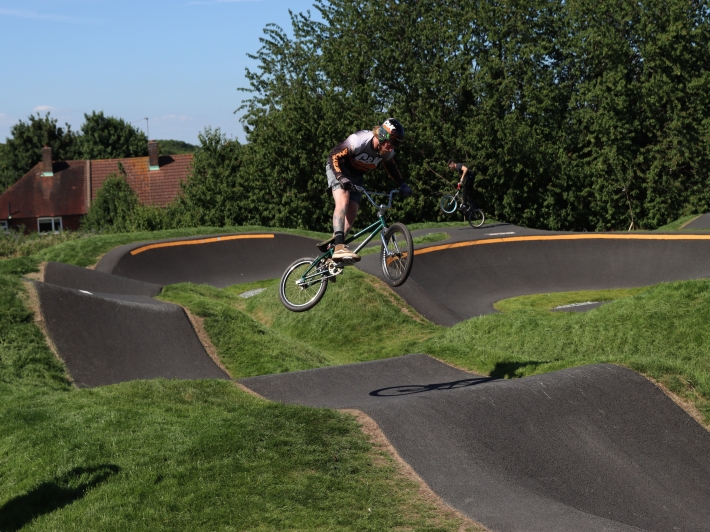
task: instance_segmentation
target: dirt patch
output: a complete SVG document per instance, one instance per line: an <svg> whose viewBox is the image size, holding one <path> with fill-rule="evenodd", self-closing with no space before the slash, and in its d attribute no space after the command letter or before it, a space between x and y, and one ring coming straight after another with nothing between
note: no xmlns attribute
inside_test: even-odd
<svg viewBox="0 0 710 532"><path fill-rule="evenodd" d="M24 277L31 280L35 281L44 282L45 270L46 270L47 262L42 262L39 266L39 271L25 274Z"/></svg>
<svg viewBox="0 0 710 532"><path fill-rule="evenodd" d="M247 387L240 383L235 381L234 383L238 388L247 393L253 396L264 400L269 400L264 397L260 395L256 392Z"/></svg>
<svg viewBox="0 0 710 532"><path fill-rule="evenodd" d="M194 315L184 306L180 305L190 321L199 339L205 350L210 357L231 379L232 377L228 370L223 364L218 356L216 348L212 343L204 327L204 318Z"/></svg>
<svg viewBox="0 0 710 532"><path fill-rule="evenodd" d="M365 277L366 282L372 286L377 291L389 299L392 305L400 308L401 312L421 324L428 324L431 323L418 313L413 308L406 304L402 298L392 291L390 287L380 280L372 276Z"/></svg>
<svg viewBox="0 0 710 532"><path fill-rule="evenodd" d="M691 401L679 396L670 390L662 383L648 376L644 375L647 379L655 385L668 397L707 430L710 431L710 425L704 421L704 417L700 411Z"/></svg>
<svg viewBox="0 0 710 532"><path fill-rule="evenodd" d="M437 508L444 518L460 520L459 532L478 531L488 531L487 528L446 504L440 497L436 495L426 483L412 468L408 463L404 461L373 419L362 411L354 409L341 409L340 411L353 415L360 425L361 429L376 448L386 452L393 460L397 469L397 476L416 483L419 487L418 493L419 497Z"/></svg>
<svg viewBox="0 0 710 532"><path fill-rule="evenodd" d="M106 253L103 253L96 258L96 262L86 267L87 269L94 270L101 260Z"/></svg>

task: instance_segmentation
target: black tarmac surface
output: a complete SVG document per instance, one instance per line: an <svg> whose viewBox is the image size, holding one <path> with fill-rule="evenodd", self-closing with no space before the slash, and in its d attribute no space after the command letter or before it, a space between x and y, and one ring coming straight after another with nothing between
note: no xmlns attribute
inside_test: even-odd
<svg viewBox="0 0 710 532"><path fill-rule="evenodd" d="M294 235L269 233L243 233L232 235L225 235L148 243L132 244L116 248L104 256L96 267L97 271L103 272L140 281L162 285L190 282L198 284L208 284L220 288L236 284L280 277L284 270L297 259L304 257L315 257L319 254L313 239Z"/></svg>
<svg viewBox="0 0 710 532"><path fill-rule="evenodd" d="M702 229L710 229L710 213L705 213L689 223L682 229L691 229L695 230Z"/></svg>
<svg viewBox="0 0 710 532"><path fill-rule="evenodd" d="M372 416L400 454L435 492L451 505L495 531L710 530L710 434L643 377L630 370L610 365L593 365L515 380L494 380L460 371L421 354L373 362L245 379L240 382L266 398L282 402L332 408L357 408Z"/></svg>
<svg viewBox="0 0 710 532"><path fill-rule="evenodd" d="M441 325L450 326L469 318L496 312L492 304L502 299L529 294L585 290L642 287L662 282L710 277L710 240L664 240L662 234L648 234L649 239L639 239L643 234L614 234L612 240L609 234L564 234L529 230L511 225L499 224L492 229L487 226L477 229L466 228L450 231L451 239L423 246L416 250L412 272L408 281L394 290L427 319ZM364 256L358 267L365 271L382 278L378 254ZM684 238L676 233L672 238ZM479 245L465 245L472 242Z"/></svg>
<svg viewBox="0 0 710 532"><path fill-rule="evenodd" d="M77 386L92 387L117 383L136 379L167 378L194 379L225 379L229 377L207 354L183 309L176 305L159 301L150 297L158 293L162 287L86 269L57 263L48 263L45 272L45 282L35 282L41 309L49 336Z"/></svg>

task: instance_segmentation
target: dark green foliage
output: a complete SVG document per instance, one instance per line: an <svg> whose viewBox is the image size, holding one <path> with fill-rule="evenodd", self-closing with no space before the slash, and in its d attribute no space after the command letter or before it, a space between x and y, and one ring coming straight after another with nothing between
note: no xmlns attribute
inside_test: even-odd
<svg viewBox="0 0 710 532"><path fill-rule="evenodd" d="M85 121L81 128L81 134L77 140L76 159L104 159L148 156L147 138L144 133L122 119L104 116L103 112L92 112L91 116L85 113Z"/></svg>
<svg viewBox="0 0 710 532"><path fill-rule="evenodd" d="M50 117L49 111L44 117L37 115L30 115L27 124L21 120L11 128L11 137L7 138L5 144L0 146L0 193L17 181L35 165L42 160L42 147L47 146L52 148L53 160L73 159L76 137L69 124L65 124L66 129L57 126L57 120Z"/></svg>
<svg viewBox="0 0 710 532"><path fill-rule="evenodd" d="M139 205L138 197L127 182L123 172L122 175L110 174L99 190L96 197L83 221L83 228L97 230L110 228L118 232L126 231L131 224L134 215Z"/></svg>
<svg viewBox="0 0 710 532"><path fill-rule="evenodd" d="M529 226L556 229L626 229L631 225L650 229L708 207L710 140L710 29L707 0L652 0L641 4L623 0L602 3L594 0L532 0L476 3L441 0L431 2L318 0L314 7L321 13L322 23L302 14L292 16L293 38L277 26L267 26L257 54L258 68L248 72L250 98L243 105L248 143L242 150L240 168L229 178L261 205L273 225L325 229L329 226L332 206L325 190L324 164L329 150L354 130L368 129L388 116L400 118L407 130L407 140L395 159L414 190L412 197L399 205L395 216L406 222L437 220L436 200L456 177L444 166L449 157L466 163L475 172L477 201L493 217ZM388 189L387 178L378 173L368 183L372 188Z"/></svg>
<svg viewBox="0 0 710 532"><path fill-rule="evenodd" d="M182 192L172 207L173 211L171 218L177 226L221 226L254 223L259 224L266 218L261 210L266 206L258 203L263 194L259 174L248 174L242 171L242 159L245 148L236 141L228 140L219 129L207 129L199 135L200 145L194 156L192 173L188 181L182 185Z"/></svg>
<svg viewBox="0 0 710 532"><path fill-rule="evenodd" d="M198 147L183 141L175 140L158 140L159 152L160 155L168 155L183 154L194 153L197 148Z"/></svg>

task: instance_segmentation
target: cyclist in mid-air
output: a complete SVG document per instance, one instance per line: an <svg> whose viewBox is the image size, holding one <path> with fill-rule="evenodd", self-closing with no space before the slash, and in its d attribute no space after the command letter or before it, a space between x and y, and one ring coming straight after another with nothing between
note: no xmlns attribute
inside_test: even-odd
<svg viewBox="0 0 710 532"><path fill-rule="evenodd" d="M345 237L355 221L362 196L361 192L353 188L353 185L364 186L364 174L374 169L382 162L389 176L399 185L400 194L404 197L411 195L411 189L405 182L393 160L395 149L403 141L405 132L401 123L393 118L388 118L383 124L376 126L370 131L364 130L351 134L346 140L334 147L329 155L326 166L327 180L335 201L333 224L334 235L332 240L335 246L332 260L349 264L360 261L360 256L350 250L344 243Z"/></svg>
<svg viewBox="0 0 710 532"><path fill-rule="evenodd" d="M460 209L464 213L474 206L468 201L472 199L474 179L470 169L461 163L457 163L452 160L448 160L448 168L462 173L457 186L459 190L463 189L462 196L462 205Z"/></svg>

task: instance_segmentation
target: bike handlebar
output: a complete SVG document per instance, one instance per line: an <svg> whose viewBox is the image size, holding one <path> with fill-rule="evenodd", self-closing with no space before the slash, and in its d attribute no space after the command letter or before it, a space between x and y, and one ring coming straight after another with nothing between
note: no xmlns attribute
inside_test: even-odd
<svg viewBox="0 0 710 532"><path fill-rule="evenodd" d="M369 192L363 187L353 184L354 189L364 193L368 199L376 208L380 208L384 207L388 209L392 207L393 195L399 192L399 189L392 189L389 193L379 192ZM389 198L388 204L386 206L382 205L378 205L372 198L372 196L388 196Z"/></svg>

